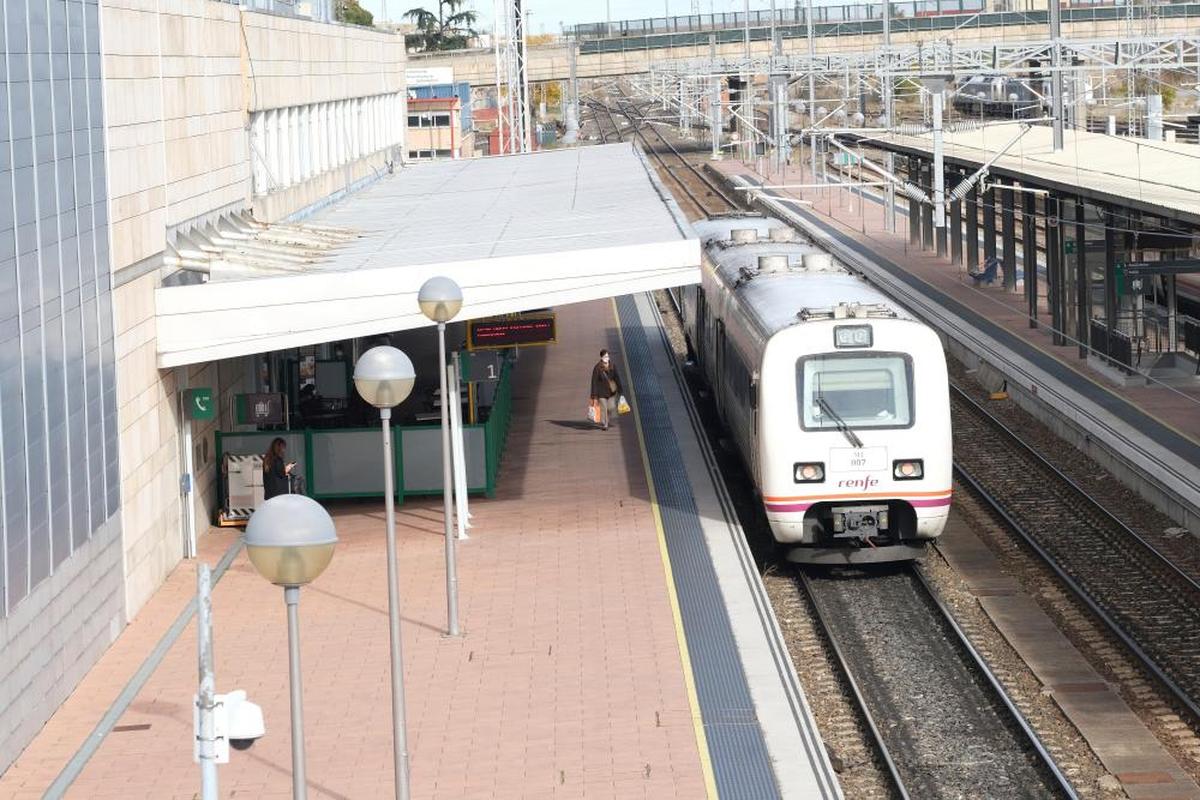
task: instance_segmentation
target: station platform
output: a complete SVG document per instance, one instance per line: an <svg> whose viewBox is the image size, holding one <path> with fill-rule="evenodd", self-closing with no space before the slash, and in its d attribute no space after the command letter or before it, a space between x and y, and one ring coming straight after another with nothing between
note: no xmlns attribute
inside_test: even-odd
<svg viewBox="0 0 1200 800"><path fill-rule="evenodd" d="M827 188L787 188L815 183L806 167L790 165L784 173L754 167L733 159L712 164L712 168L733 185L768 187L750 192L761 209L783 216L948 336L1007 377L1010 391L1048 402L1073 425L1078 438L1101 444L1111 455L1108 466L1119 456L1127 474L1147 498L1197 532L1200 527L1200 380L1169 385L1131 379L1115 383L1102 369L1079 357L1076 342L1054 345L1044 297L1040 298L1039 326L1030 327L1025 295L998 286L976 285L963 266L908 244L901 201L896 232L886 231L884 206L876 197L833 184Z"/></svg>
<svg viewBox="0 0 1200 800"><path fill-rule="evenodd" d="M744 541L698 437L651 301L639 296L561 307L556 346L522 350L515 375L513 425L495 499L472 503L473 527L458 551L462 637L446 638L441 500L407 502L397 508L407 707L414 798L805 798L842 797ZM183 562L0 780L0 797L191 798L198 796L199 770L192 760L192 698L197 682L193 563ZM349 501L331 505L340 540L328 571L301 592L300 617L310 798L392 797L392 752L382 503ZM234 531L217 529L202 537L200 558L215 565L214 636L217 692L241 688L264 709L267 735L219 769L220 797L291 797L286 623L282 593L255 574ZM635 412L604 432L585 422L589 372L601 346L612 350Z"/></svg>

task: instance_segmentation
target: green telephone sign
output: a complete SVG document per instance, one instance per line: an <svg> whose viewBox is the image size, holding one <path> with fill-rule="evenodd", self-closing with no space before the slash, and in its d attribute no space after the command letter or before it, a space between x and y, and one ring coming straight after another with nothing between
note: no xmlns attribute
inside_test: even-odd
<svg viewBox="0 0 1200 800"><path fill-rule="evenodd" d="M188 419L195 420L211 420L215 418L216 409L211 388L203 387L185 390L184 396L185 412Z"/></svg>

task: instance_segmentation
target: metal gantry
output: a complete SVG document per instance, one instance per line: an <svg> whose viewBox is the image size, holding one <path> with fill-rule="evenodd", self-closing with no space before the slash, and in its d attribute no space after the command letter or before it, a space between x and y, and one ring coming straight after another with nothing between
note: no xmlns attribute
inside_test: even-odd
<svg viewBox="0 0 1200 800"><path fill-rule="evenodd" d="M493 0L494 24L493 41L497 114L501 152L528 152L532 150L532 124L527 68L527 50L526 11L521 0Z"/></svg>

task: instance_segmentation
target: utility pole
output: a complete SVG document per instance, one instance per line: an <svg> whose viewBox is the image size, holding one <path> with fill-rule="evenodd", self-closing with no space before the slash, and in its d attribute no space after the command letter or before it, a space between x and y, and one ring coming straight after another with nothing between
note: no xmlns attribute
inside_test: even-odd
<svg viewBox="0 0 1200 800"><path fill-rule="evenodd" d="M815 75L815 45L813 25L813 0L806 0L806 31L808 58L808 108L811 127L810 169L812 178L812 182L816 183L817 169L816 124Z"/></svg>
<svg viewBox="0 0 1200 800"><path fill-rule="evenodd" d="M884 0L882 12L883 16L883 39L884 51L883 55L882 98L884 110L884 127L891 128L894 124L894 83L891 71L892 57L890 50L890 21L891 15L890 0ZM888 232L896 232L896 192L894 183L889 181L885 187L886 202L885 215L885 225ZM889 150L885 158L885 167L890 174L895 174L895 154Z"/></svg>
<svg viewBox="0 0 1200 800"><path fill-rule="evenodd" d="M942 118L945 88L950 76L932 75L921 77L922 83L932 96L933 146L933 203L934 207L933 224L935 228L945 227L945 187Z"/></svg>
<svg viewBox="0 0 1200 800"><path fill-rule="evenodd" d="M1064 110L1061 38L1061 21L1060 0L1049 0L1049 16L1050 34L1052 42L1052 69L1051 84L1053 127L1053 150L1058 151L1064 148Z"/></svg>

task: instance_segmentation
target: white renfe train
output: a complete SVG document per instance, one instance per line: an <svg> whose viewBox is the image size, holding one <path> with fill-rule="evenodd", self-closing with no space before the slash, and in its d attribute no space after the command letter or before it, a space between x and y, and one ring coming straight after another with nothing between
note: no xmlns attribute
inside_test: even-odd
<svg viewBox="0 0 1200 800"><path fill-rule="evenodd" d="M705 250L701 284L681 289L681 309L690 348L714 393L717 407L761 495L774 538L788 547L787 558L796 562L835 564L913 559L943 530L950 508L952 475L950 414L945 357L937 334L781 221L761 216L714 218L694 223Z"/></svg>

